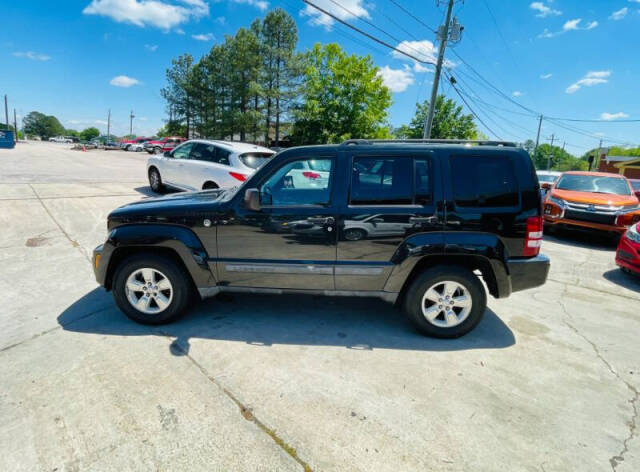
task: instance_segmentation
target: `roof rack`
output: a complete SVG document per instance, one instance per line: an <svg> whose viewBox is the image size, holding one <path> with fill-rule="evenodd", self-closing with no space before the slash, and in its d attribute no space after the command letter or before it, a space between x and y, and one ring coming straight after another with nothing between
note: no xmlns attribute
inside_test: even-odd
<svg viewBox="0 0 640 472"><path fill-rule="evenodd" d="M485 146L494 146L517 147L516 143L508 141L473 140L453 139L350 139L341 143L341 145L361 145L384 144L402 143L415 144L459 144Z"/></svg>

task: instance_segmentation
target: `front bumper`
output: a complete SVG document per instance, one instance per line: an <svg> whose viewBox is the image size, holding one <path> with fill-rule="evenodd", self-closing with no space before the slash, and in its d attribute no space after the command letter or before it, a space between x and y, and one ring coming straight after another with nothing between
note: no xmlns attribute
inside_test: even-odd
<svg viewBox="0 0 640 472"><path fill-rule="evenodd" d="M628 226L634 223L633 218L640 218L640 211L634 210L620 213L606 212L595 210L578 209L570 207L564 207L548 200L546 200L543 207L544 211L544 222L546 226L551 226L560 225L611 232L622 234L627 230Z"/></svg>
<svg viewBox="0 0 640 472"><path fill-rule="evenodd" d="M550 266L550 259L545 255L541 254L535 257L524 259L509 259L507 263L511 280L511 291L514 292L528 289L540 286L546 282Z"/></svg>
<svg viewBox="0 0 640 472"><path fill-rule="evenodd" d="M93 250L92 265L96 281L101 285L108 289L105 285L106 276L113 248L111 245L105 243L98 246Z"/></svg>

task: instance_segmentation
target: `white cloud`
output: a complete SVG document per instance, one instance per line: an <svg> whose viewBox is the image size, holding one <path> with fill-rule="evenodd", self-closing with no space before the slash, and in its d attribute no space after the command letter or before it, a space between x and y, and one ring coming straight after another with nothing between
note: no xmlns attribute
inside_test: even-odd
<svg viewBox="0 0 640 472"><path fill-rule="evenodd" d="M533 2L529 5L530 9L537 11L536 17L540 17L542 18L550 16L558 16L562 14L562 12L558 10L552 8L546 5L542 2L537 1Z"/></svg>
<svg viewBox="0 0 640 472"><path fill-rule="evenodd" d="M581 18L576 19L570 20L564 23L563 27L563 31L567 31L580 29L579 28L579 23L581 22Z"/></svg>
<svg viewBox="0 0 640 472"><path fill-rule="evenodd" d="M414 83L414 77L409 66L405 65L403 69L393 69L387 66L381 67L377 74L377 75L381 77L385 86L389 88L393 92L404 92L408 87Z"/></svg>
<svg viewBox="0 0 640 472"><path fill-rule="evenodd" d="M207 33L205 34L200 34L192 35L192 38L199 41L210 41L214 39L214 35L211 33Z"/></svg>
<svg viewBox="0 0 640 472"><path fill-rule="evenodd" d="M545 80L551 78L552 76L551 72L546 74L542 74L540 75L540 79L541 79Z"/></svg>
<svg viewBox="0 0 640 472"><path fill-rule="evenodd" d="M313 2L325 10L342 20L350 20L356 18L371 18L368 12L364 7L364 0L343 0L339 3L345 8L342 8L329 0L317 0ZM326 30L331 30L334 20L329 16L321 12L310 5L306 5L305 9L300 12L300 16L307 16L311 18L309 23L314 26L323 26Z"/></svg>
<svg viewBox="0 0 640 472"><path fill-rule="evenodd" d="M560 33L554 33L545 28L543 32L538 35L538 38L551 38L555 36Z"/></svg>
<svg viewBox="0 0 640 472"><path fill-rule="evenodd" d="M520 91L517 90L512 93L513 98L514 97L520 97L524 94Z"/></svg>
<svg viewBox="0 0 640 472"><path fill-rule="evenodd" d="M158 45L155 45L145 44L145 49L147 49L149 51L154 52L158 49Z"/></svg>
<svg viewBox="0 0 640 472"><path fill-rule="evenodd" d="M193 18L200 18L209 14L209 5L202 0L179 0L179 4L174 4L159 0L93 0L82 12L87 15L97 15L109 17L117 22L133 24L140 27L151 26L168 30Z"/></svg>
<svg viewBox="0 0 640 472"><path fill-rule="evenodd" d="M429 73L434 72L434 69L430 67L425 66L417 62L415 62L413 68L414 72L417 73Z"/></svg>
<svg viewBox="0 0 640 472"><path fill-rule="evenodd" d="M105 127L108 123L108 121L106 120L96 120L95 119L94 124L98 124L105 125Z"/></svg>
<svg viewBox="0 0 640 472"><path fill-rule="evenodd" d="M269 2L268 1L260 0L231 0L232 2L240 4L247 4L255 7L262 11L266 10L269 6Z"/></svg>
<svg viewBox="0 0 640 472"><path fill-rule="evenodd" d="M110 84L114 86L127 88L141 83L137 79L133 78L123 75L119 75L111 79Z"/></svg>
<svg viewBox="0 0 640 472"><path fill-rule="evenodd" d="M16 57L25 58L32 60L41 61L47 61L51 59L51 57L47 55L38 53L31 51L27 51L25 52L15 52L12 54Z"/></svg>
<svg viewBox="0 0 640 472"><path fill-rule="evenodd" d="M616 21L624 18L628 12L628 7L624 7L619 10L613 12L608 18Z"/></svg>
<svg viewBox="0 0 640 472"><path fill-rule="evenodd" d="M215 23L217 23L221 25L224 25L226 21L226 18L223 16L218 16L220 17L216 17L213 21Z"/></svg>
<svg viewBox="0 0 640 472"><path fill-rule="evenodd" d="M610 121L627 118L629 117L629 115L623 112L611 113L603 112L599 117L603 120Z"/></svg>
<svg viewBox="0 0 640 472"><path fill-rule="evenodd" d="M583 86L588 87L599 84L607 83L612 71L606 70L604 71L592 71L588 72L585 76L576 82L572 84L566 89L566 93L570 94L574 93L579 90Z"/></svg>
<svg viewBox="0 0 640 472"><path fill-rule="evenodd" d="M397 50L402 51L423 61L435 63L437 60L437 55L438 51L434 44L430 40L414 41L406 41L406 40L399 43L396 47ZM393 51L392 54L394 58L411 61L412 59L397 51ZM430 69L421 64L416 68L416 72L432 71ZM455 66L456 64L449 60L445 59L443 65L450 68ZM414 65L418 66L420 64L414 61Z"/></svg>
<svg viewBox="0 0 640 472"><path fill-rule="evenodd" d="M596 21L592 21L587 24L587 26L583 29L588 30L590 30L598 26L599 23Z"/></svg>
<svg viewBox="0 0 640 472"><path fill-rule="evenodd" d="M596 21L592 21L586 24L586 26L582 27L580 25L582 18L576 18L578 19L567 20L563 25L562 30L556 32L552 32L545 28L544 31L537 36L539 38L551 38L570 31L585 30L590 30L595 28L600 24Z"/></svg>

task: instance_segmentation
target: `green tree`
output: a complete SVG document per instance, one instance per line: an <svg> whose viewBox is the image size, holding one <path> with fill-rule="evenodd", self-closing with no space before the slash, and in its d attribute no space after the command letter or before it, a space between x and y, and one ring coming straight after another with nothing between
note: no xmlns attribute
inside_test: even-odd
<svg viewBox="0 0 640 472"><path fill-rule="evenodd" d="M532 156L535 149L535 143L533 140L529 139L523 143L523 148Z"/></svg>
<svg viewBox="0 0 640 472"><path fill-rule="evenodd" d="M174 59L173 58L171 67L166 72L167 86L161 89L161 94L167 102L169 110L170 121L186 122L186 137L189 137L190 126L194 115L193 98L193 83L191 73L193 67L194 61L193 57L189 54L184 54Z"/></svg>
<svg viewBox="0 0 640 472"><path fill-rule="evenodd" d="M444 95L438 95L436 102L433 122L431 134L431 138L436 139L477 139L478 135L478 131L471 114L464 114L462 106L457 104L454 100L444 97ZM398 138L409 139L421 139L424 134L424 125L429 107L429 103L425 100L423 104L416 104L416 111L409 125L404 125L396 129L394 133Z"/></svg>
<svg viewBox="0 0 640 472"><path fill-rule="evenodd" d="M558 146L552 146L546 143L540 145L533 156L532 156L536 169L545 170L551 165L550 170L564 171L573 170L588 170L588 162L584 159L577 158Z"/></svg>
<svg viewBox="0 0 640 472"><path fill-rule="evenodd" d="M307 55L307 64L301 92L302 102L295 110L292 141L302 144L315 144L337 142L351 138L367 138L386 137L390 129L386 126L387 110L391 103L391 93L377 74L379 69L375 67L370 56L362 57L354 55L348 56L337 43L332 43L327 45L316 44Z"/></svg>
<svg viewBox="0 0 640 472"><path fill-rule="evenodd" d="M23 122L23 127L25 134L33 136L38 136L43 139L47 139L51 137L64 134L65 130L64 128L56 117L50 115L48 116L36 111L33 111L24 117Z"/></svg>
<svg viewBox="0 0 640 472"><path fill-rule="evenodd" d="M97 128L93 127L89 127L80 132L80 138L84 141L91 141L91 140L96 138L100 135L100 131Z"/></svg>

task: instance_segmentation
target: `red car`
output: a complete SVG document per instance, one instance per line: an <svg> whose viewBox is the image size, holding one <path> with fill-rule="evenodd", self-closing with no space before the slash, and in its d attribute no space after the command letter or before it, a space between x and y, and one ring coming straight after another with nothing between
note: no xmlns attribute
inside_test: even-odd
<svg viewBox="0 0 640 472"><path fill-rule="evenodd" d="M151 154L163 152L168 151L172 149L180 144L185 141L185 138L179 137L165 137L161 139L149 141L145 143L145 150Z"/></svg>
<svg viewBox="0 0 640 472"><path fill-rule="evenodd" d="M616 264L621 267L624 271L640 275L640 223L632 226L627 230L621 238L616 253Z"/></svg>
<svg viewBox="0 0 640 472"><path fill-rule="evenodd" d="M120 145L120 147L126 150L130 150L128 148L131 144L135 144L142 143L149 140L151 138L145 137L135 137L137 138L129 139L122 139Z"/></svg>

